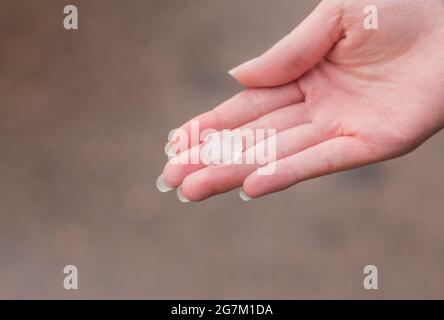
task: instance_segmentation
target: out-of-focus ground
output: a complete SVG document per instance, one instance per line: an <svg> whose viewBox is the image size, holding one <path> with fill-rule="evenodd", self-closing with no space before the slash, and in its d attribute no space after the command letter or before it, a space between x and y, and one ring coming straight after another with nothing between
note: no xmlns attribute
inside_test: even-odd
<svg viewBox="0 0 444 320"><path fill-rule="evenodd" d="M415 152L401 159L304 183L284 192L244 204L235 191L198 204L180 204L174 193L160 194L154 185L166 159L163 149L169 130L198 113L205 111L241 89L225 72L233 66L259 54L297 25L314 7L318 1L272 0L125 0L75 1L80 13L80 31L65 31L62 27L64 2L56 0L0 0L0 298L444 298L444 201L442 185L444 178L444 134L437 135ZM372 263L379 268L379 292L369 292L363 289L363 266ZM63 290L63 265L74 264L79 268L79 291Z"/></svg>

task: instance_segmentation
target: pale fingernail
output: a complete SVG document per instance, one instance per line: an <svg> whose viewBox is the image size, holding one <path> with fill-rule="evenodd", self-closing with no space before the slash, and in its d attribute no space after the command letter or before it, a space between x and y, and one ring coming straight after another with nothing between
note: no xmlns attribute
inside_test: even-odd
<svg viewBox="0 0 444 320"><path fill-rule="evenodd" d="M177 188L177 196L179 200L183 203L187 203L191 201L185 197L182 191L182 187L180 186L181 187Z"/></svg>
<svg viewBox="0 0 444 320"><path fill-rule="evenodd" d="M239 67L236 67L228 71L228 74L234 78L236 77L237 68Z"/></svg>
<svg viewBox="0 0 444 320"><path fill-rule="evenodd" d="M160 192L165 193L171 191L173 188L167 185L167 184L164 179L163 174L161 174L158 178L156 182L156 186Z"/></svg>
<svg viewBox="0 0 444 320"><path fill-rule="evenodd" d="M171 141L165 144L164 150L165 154L170 158L175 157L177 154L175 150L174 146Z"/></svg>
<svg viewBox="0 0 444 320"><path fill-rule="evenodd" d="M252 63L258 59L259 58L254 58L252 59L247 61L228 71L228 74L233 77L236 78L238 72L241 67L244 67Z"/></svg>
<svg viewBox="0 0 444 320"><path fill-rule="evenodd" d="M239 195L242 200L247 202L248 201L252 200L251 199L248 195L246 195L242 188L239 191Z"/></svg>
<svg viewBox="0 0 444 320"><path fill-rule="evenodd" d="M174 137L174 135L177 130L178 129L174 129L170 131L168 135L168 141L172 141Z"/></svg>

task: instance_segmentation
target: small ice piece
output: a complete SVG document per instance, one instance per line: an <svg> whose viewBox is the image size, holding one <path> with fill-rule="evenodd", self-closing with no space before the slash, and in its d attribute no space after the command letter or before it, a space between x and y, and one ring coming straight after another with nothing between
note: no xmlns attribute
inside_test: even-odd
<svg viewBox="0 0 444 320"><path fill-rule="evenodd" d="M204 138L204 144L201 155L202 160L205 164L209 165L232 164L237 164L242 157L243 146L242 141L242 137L240 133L235 131L227 130L223 130L221 131L215 132L208 135Z"/></svg>

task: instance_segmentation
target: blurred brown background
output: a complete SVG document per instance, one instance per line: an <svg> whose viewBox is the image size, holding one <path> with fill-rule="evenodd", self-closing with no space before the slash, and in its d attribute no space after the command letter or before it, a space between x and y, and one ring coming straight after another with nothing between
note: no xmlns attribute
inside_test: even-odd
<svg viewBox="0 0 444 320"><path fill-rule="evenodd" d="M272 0L103 0L66 2L58 0L0 0L0 298L444 298L444 206L443 190L444 134L437 135L414 153L401 159L304 183L284 192L244 204L235 191L198 204L180 204L174 193L160 194L154 186L165 160L163 149L169 130L196 114L205 111L241 89L225 72L232 67L262 52L298 24L314 7L318 1ZM65 31L62 26L64 5L73 3L79 7L80 31ZM362 288L363 266L372 263L379 268L379 292L369 292ZM79 269L79 291L63 290L63 266L74 263Z"/></svg>

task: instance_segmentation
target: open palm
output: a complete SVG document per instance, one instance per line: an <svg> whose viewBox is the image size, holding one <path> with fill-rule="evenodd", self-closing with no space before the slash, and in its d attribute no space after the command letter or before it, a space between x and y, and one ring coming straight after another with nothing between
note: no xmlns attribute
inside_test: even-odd
<svg viewBox="0 0 444 320"><path fill-rule="evenodd" d="M242 187L241 196L245 199L257 197L284 189L304 180L400 156L414 149L444 126L444 0L418 1L414 0L390 1L381 0L373 1L381 17L378 30L364 29L364 8L369 2L360 0L346 1L325 1L296 29L263 55L240 66L229 72L247 89L214 109L193 119L199 121L200 129L270 128L277 130L277 158L275 173L269 176L257 174L258 164L237 164L208 167L204 164L167 164L161 177L162 185L177 189L181 201L199 201L220 193ZM190 121L181 127L190 131Z"/></svg>

